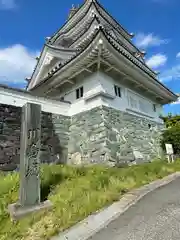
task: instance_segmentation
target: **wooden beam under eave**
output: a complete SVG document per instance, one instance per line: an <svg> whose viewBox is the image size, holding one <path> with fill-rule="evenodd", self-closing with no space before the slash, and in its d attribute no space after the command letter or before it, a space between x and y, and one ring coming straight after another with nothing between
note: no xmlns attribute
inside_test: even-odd
<svg viewBox="0 0 180 240"><path fill-rule="evenodd" d="M141 89L145 92L150 92L149 89L144 86L145 85L140 84L136 84L135 88L137 89Z"/></svg>
<svg viewBox="0 0 180 240"><path fill-rule="evenodd" d="M73 81L69 79L64 79L64 80L60 82L60 83L55 85L54 88L55 89L56 89L66 83L75 84L74 81Z"/></svg>
<svg viewBox="0 0 180 240"><path fill-rule="evenodd" d="M78 71L73 74L72 75L70 78L67 78L62 81L54 86L52 89L55 89L61 86L67 82L72 83L70 84L75 84L73 82L75 81L71 80L81 73L86 70L92 65L98 62L96 61L98 60L96 60L92 62L87 65L86 68L83 68L79 71ZM48 92L48 93L51 92L51 88ZM87 72L92 72L90 70Z"/></svg>
<svg viewBox="0 0 180 240"><path fill-rule="evenodd" d="M67 81L65 81L73 85L75 84L75 82L71 80L67 79Z"/></svg>
<svg viewBox="0 0 180 240"><path fill-rule="evenodd" d="M97 67L97 71L99 71L101 66L101 59L102 49L102 45L99 46L98 55Z"/></svg>
<svg viewBox="0 0 180 240"><path fill-rule="evenodd" d="M165 100L164 99L158 96L156 96L156 100L161 101Z"/></svg>
<svg viewBox="0 0 180 240"><path fill-rule="evenodd" d="M56 88L52 87L47 91L46 90L46 95L51 92L53 91L51 90L56 90L54 89Z"/></svg>
<svg viewBox="0 0 180 240"><path fill-rule="evenodd" d="M124 76L127 76L127 74L126 74L120 70L118 69L114 66L110 64L106 61L102 59L101 58L101 62L108 66L110 69L111 67L111 71L112 69Z"/></svg>
<svg viewBox="0 0 180 240"><path fill-rule="evenodd" d="M113 66L108 67L105 71L106 72L108 72L112 70L113 68Z"/></svg>
<svg viewBox="0 0 180 240"><path fill-rule="evenodd" d="M92 71L90 69L86 68L84 68L84 70L90 73L92 73Z"/></svg>

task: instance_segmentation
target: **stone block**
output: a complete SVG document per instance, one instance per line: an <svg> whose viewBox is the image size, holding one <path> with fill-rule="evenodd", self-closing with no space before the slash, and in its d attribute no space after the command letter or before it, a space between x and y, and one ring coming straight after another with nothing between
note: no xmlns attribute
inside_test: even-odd
<svg viewBox="0 0 180 240"><path fill-rule="evenodd" d="M8 164L3 164L1 165L0 163L0 170L5 172L9 172L14 171L17 167L18 166L14 163L6 163Z"/></svg>
<svg viewBox="0 0 180 240"><path fill-rule="evenodd" d="M11 219L14 221L20 220L22 218L30 214L39 212L40 211L51 209L53 206L53 205L48 199L47 201L39 203L39 204L33 206L23 207L18 203L12 204L8 206L8 208L10 215Z"/></svg>

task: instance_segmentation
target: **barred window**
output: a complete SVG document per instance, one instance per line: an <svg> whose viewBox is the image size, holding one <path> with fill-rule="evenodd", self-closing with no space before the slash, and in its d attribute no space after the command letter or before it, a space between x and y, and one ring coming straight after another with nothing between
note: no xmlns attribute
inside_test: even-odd
<svg viewBox="0 0 180 240"><path fill-rule="evenodd" d="M79 87L81 88L76 89L76 99L78 99L82 97L83 97L84 91L83 87Z"/></svg>
<svg viewBox="0 0 180 240"><path fill-rule="evenodd" d="M116 96L121 97L121 88L119 86L115 85L114 84L114 88L115 94Z"/></svg>

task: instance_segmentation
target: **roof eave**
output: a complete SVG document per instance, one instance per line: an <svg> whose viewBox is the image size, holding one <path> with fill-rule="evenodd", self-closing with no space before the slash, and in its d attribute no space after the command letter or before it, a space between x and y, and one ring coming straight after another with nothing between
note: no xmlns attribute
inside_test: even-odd
<svg viewBox="0 0 180 240"><path fill-rule="evenodd" d="M101 34L101 30L100 29L96 29L94 33L94 37L86 47L80 51L79 52L78 54L74 56L65 63L67 64L65 64L58 69L57 69L51 74L45 78L41 81L40 82L40 83L36 85L31 89L32 91L37 88L43 85L44 84L56 74L60 72L62 70L68 66L70 65L68 64L72 65L75 60L79 59L80 56L81 58L81 56L87 49L91 47L91 43L95 41L97 41L98 35Z"/></svg>
<svg viewBox="0 0 180 240"><path fill-rule="evenodd" d="M69 19L67 19L67 21L53 34L48 41L49 44L52 40L53 42L54 37L55 39L56 37L59 33L62 29L63 30L64 27L70 22L75 19L75 18L79 12L83 7L86 3L88 1L84 1L84 2L79 8L73 16Z"/></svg>
<svg viewBox="0 0 180 240"><path fill-rule="evenodd" d="M109 43L111 46L111 47L115 48L108 40L106 36L102 30L100 29L99 28L98 32L95 37L89 44L83 51L73 58L71 62L70 60L66 65L62 66L63 67L59 69L51 76L49 76L42 81L40 82L39 86L35 86L35 88L36 88L43 85L42 84L48 83L46 82L55 74L59 73L68 67L68 69L70 69L72 65L73 67L74 62L78 62L79 57L81 57L81 55L92 43L92 42L96 41L99 37L104 38L103 40L106 40L108 45ZM178 96L175 94L164 85L161 83L156 79L149 75L148 77L152 77L151 78L155 85L156 83L158 88L158 85L165 94L167 96L166 101L163 101L169 103L173 102L177 100ZM118 52L116 48L115 50ZM142 68L141 71L143 71ZM99 35L100 34L102 35Z"/></svg>
<svg viewBox="0 0 180 240"><path fill-rule="evenodd" d="M27 87L26 85L26 89L27 91L34 77L34 75L40 62L42 56L46 48L46 45L44 44L39 57L36 64L31 76L29 81L28 82Z"/></svg>
<svg viewBox="0 0 180 240"><path fill-rule="evenodd" d="M162 87L168 92L169 92L169 93L172 97L172 101L177 98L177 95L175 94L163 84L156 78L150 75L146 72L144 73L146 74L151 78L153 78L151 79L157 82L155 83L157 83ZM117 51L118 51L115 46L110 43L105 33L103 31L103 34L108 43ZM137 67L141 69L141 71L143 71L143 68L142 70L137 64ZM126 58L128 57L126 56L125 56Z"/></svg>

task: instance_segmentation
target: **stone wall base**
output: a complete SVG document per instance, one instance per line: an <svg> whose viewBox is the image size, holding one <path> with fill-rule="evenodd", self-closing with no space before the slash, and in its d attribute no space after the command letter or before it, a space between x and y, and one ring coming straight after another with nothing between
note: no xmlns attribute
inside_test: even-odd
<svg viewBox="0 0 180 240"><path fill-rule="evenodd" d="M83 164L107 164L111 166L115 164L122 164L127 163L130 165L136 163L140 163L145 161L149 161L161 155L160 141L161 130L164 126L153 121L111 108L102 106L78 114L71 117L48 113L42 113L42 125L41 148L40 157L41 163L70 164L74 164L78 165ZM12 171L16 169L19 163L20 157L20 143L21 121L21 109L14 106L0 104L0 170L5 171Z"/></svg>
<svg viewBox="0 0 180 240"><path fill-rule="evenodd" d="M164 125L150 120L111 108L103 106L92 109L92 110L78 114L72 117L69 132L70 136L68 146L68 163L78 165L82 164L105 163L109 165L124 164L132 165L150 161L161 156L162 152L160 145L161 130L163 129Z"/></svg>
<svg viewBox="0 0 180 240"><path fill-rule="evenodd" d="M9 205L8 209L12 220L15 221L16 221L28 215L29 214L41 211L43 210L52 208L53 205L52 204L49 200L46 201L41 203L35 206L26 207L22 207L17 203Z"/></svg>
<svg viewBox="0 0 180 240"><path fill-rule="evenodd" d="M67 147L69 139L69 131L70 117L51 113L42 112L41 131L41 148L40 157L41 163L66 163L68 154L68 150ZM12 171L16 169L20 161L20 154L21 120L21 108L19 107L4 104L0 104L0 171Z"/></svg>

